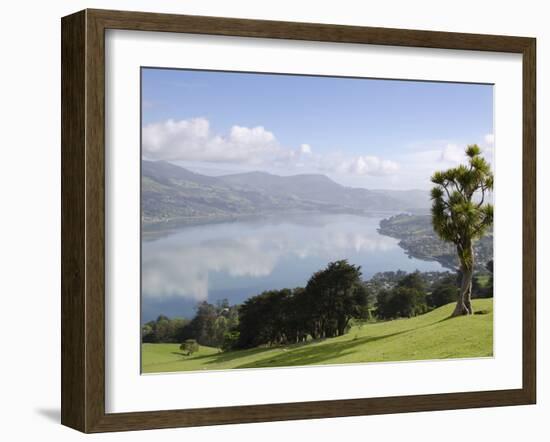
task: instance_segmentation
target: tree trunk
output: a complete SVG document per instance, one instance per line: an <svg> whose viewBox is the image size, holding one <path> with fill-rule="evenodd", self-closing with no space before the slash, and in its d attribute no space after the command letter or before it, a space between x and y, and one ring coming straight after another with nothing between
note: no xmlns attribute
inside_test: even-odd
<svg viewBox="0 0 550 442"><path fill-rule="evenodd" d="M474 256L472 243L459 251L459 255L461 263L462 278L460 290L455 309L452 315L453 317L473 314L473 310L471 300L472 283L474 263Z"/></svg>

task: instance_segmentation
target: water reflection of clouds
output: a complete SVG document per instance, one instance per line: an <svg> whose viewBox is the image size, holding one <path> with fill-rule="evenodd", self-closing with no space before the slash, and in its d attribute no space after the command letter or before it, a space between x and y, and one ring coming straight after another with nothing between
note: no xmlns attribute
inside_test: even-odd
<svg viewBox="0 0 550 442"><path fill-rule="evenodd" d="M209 287L209 275L213 272L221 272L234 277L259 278L269 276L279 263L291 258L321 258L327 262L334 259L349 258L352 254L382 252L398 248L394 239L380 235L376 232L377 222L359 217L337 217L333 222L307 224L286 222L259 224L235 223L193 227L184 229L171 236L143 243L142 264L142 291L147 298L181 297L196 301L207 300Z"/></svg>

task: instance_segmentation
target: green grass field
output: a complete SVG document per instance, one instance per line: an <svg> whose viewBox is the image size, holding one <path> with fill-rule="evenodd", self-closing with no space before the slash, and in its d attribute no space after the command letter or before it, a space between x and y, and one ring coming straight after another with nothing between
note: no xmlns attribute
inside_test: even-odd
<svg viewBox="0 0 550 442"><path fill-rule="evenodd" d="M147 373L250 368L370 362L416 360L474 357L490 357L493 353L493 299L478 299L473 302L474 310L480 314L467 317L449 318L455 304L444 306L424 315L409 319L402 319L385 322L363 324L354 326L347 335L325 340L281 347L263 347L245 350L222 352L215 348L201 346L199 351L190 356L183 356L178 344L142 344L142 372Z"/></svg>

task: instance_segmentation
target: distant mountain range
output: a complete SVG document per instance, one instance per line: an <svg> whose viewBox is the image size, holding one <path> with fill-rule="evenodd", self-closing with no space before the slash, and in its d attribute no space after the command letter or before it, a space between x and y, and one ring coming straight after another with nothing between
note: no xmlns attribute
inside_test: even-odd
<svg viewBox="0 0 550 442"><path fill-rule="evenodd" d="M252 172L213 177L199 174L173 164L163 161L153 162L142 160L142 219L145 226L163 222L190 224L235 219L248 216L311 212L338 213L394 212L405 211L423 211L428 209L430 204L429 192L417 190L398 191L392 190L373 190L345 187L320 174L307 174L288 176L280 176L262 172Z"/></svg>

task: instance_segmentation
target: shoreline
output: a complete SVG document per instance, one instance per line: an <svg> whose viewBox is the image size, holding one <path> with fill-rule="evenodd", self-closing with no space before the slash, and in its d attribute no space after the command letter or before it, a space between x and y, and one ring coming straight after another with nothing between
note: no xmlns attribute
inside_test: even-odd
<svg viewBox="0 0 550 442"><path fill-rule="evenodd" d="M178 230L193 227L204 225L210 225L241 222L248 222L266 220L287 220L291 217L313 216L348 215L372 218L382 218L399 214L402 212L390 211L336 211L332 212L328 211L299 211L294 211L252 214L253 213L241 214L236 214L224 216L184 218L173 218L169 220L149 222L141 221L141 237L145 240L167 235Z"/></svg>
<svg viewBox="0 0 550 442"><path fill-rule="evenodd" d="M426 261L433 261L437 262L444 268L455 272L459 271L459 265L456 259L456 253L450 243L445 243L436 236L432 230L429 215L420 216L402 213L382 220L377 230L379 234L399 240L398 244L409 257ZM492 245L492 235L488 235L479 240L474 244L474 248L476 256L476 267L478 271L482 269L487 259L483 259L483 255L487 253L487 241L489 237ZM480 260L478 254L482 255Z"/></svg>

